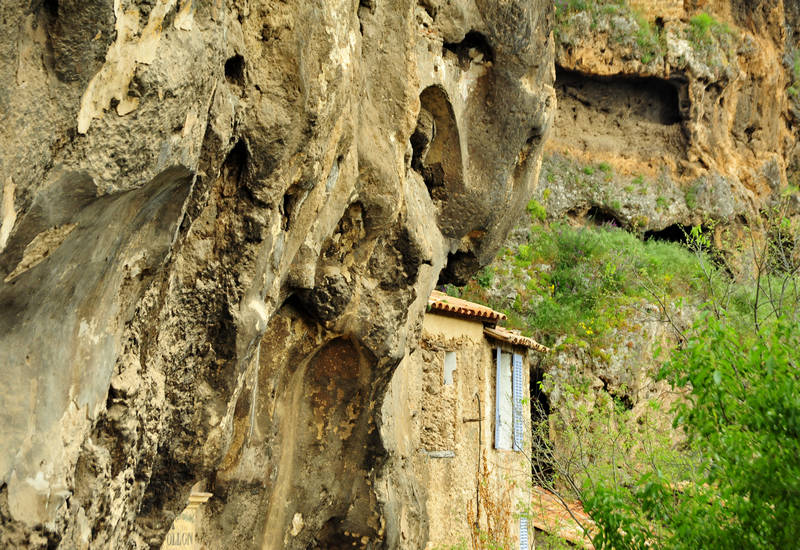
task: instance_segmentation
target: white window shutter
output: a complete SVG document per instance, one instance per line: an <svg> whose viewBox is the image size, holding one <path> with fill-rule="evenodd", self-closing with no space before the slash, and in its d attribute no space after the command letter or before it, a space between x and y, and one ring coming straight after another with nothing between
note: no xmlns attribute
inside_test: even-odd
<svg viewBox="0 0 800 550"><path fill-rule="evenodd" d="M521 355L514 353L513 358L512 391L513 401L513 432L514 450L519 451L523 450L524 429L523 408L523 364Z"/></svg>
<svg viewBox="0 0 800 550"><path fill-rule="evenodd" d="M454 385L454 373L457 367L456 356L456 351L446 351L444 361L444 373L443 377L444 385Z"/></svg>
<svg viewBox="0 0 800 550"><path fill-rule="evenodd" d="M500 444L501 436L501 414L500 416L502 398L501 391L501 378L502 374L501 369L501 351L500 347L496 347L496 374L495 378L496 384L496 395L495 418L495 435L494 439L495 443L495 448L497 449L501 448Z"/></svg>
<svg viewBox="0 0 800 550"><path fill-rule="evenodd" d="M523 516L520 520L520 533L519 537L520 543L520 550L529 550L529 543L528 522L528 518Z"/></svg>
<svg viewBox="0 0 800 550"><path fill-rule="evenodd" d="M495 449L510 450L514 449L513 422L513 411L514 407L513 400L512 357L510 353L503 353L498 349L497 358L496 385L496 398Z"/></svg>

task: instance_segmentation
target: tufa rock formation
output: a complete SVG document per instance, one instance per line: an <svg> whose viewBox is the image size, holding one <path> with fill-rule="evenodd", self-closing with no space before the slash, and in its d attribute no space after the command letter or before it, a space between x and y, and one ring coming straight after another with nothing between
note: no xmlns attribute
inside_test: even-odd
<svg viewBox="0 0 800 550"><path fill-rule="evenodd" d="M584 9L569 9L561 2L555 30L557 75L558 111L552 139L548 141L545 165L537 197L554 220L569 215L578 219L592 218L598 223L613 223L667 240L683 240L682 228L712 222L731 230L733 239L741 239L744 226L759 227L758 217L796 177L800 166L797 127L800 103L800 4L789 0L631 0L630 4L589 1Z"/></svg>
<svg viewBox="0 0 800 550"><path fill-rule="evenodd" d="M491 259L536 185L542 149L555 106L550 0L454 0L382 1L4 0L0 6L0 188L0 382L3 388L0 430L0 546L18 548L158 548L193 486L212 493L199 537L208 548L420 547L426 539L426 519L412 479L404 476L380 438L380 405L395 365L417 340L427 296L437 281L459 282Z"/></svg>

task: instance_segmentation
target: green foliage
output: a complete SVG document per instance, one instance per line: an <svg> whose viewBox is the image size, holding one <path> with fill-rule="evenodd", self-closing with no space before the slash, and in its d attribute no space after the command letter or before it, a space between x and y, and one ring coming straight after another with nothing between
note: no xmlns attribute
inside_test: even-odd
<svg viewBox="0 0 800 550"><path fill-rule="evenodd" d="M688 396L675 407L675 426L684 432L699 461L696 477L678 489L656 468L647 471L631 487L609 486L588 490L584 503L599 526L593 542L597 548L643 548L654 545L661 548L753 548L760 549L794 547L800 535L800 524L796 520L800 507L800 377L800 328L795 317L783 316L763 324L758 332L744 333L726 320L707 315L700 318L685 347L676 351L660 375Z"/></svg>
<svg viewBox="0 0 800 550"><path fill-rule="evenodd" d="M680 475L669 468L676 463L655 452L634 478L620 484L607 478L584 484L582 498L598 527L593 542L597 549L691 548L760 549L796 547L800 532L800 524L794 519L800 511L800 380L800 257L796 246L797 228L787 223L785 198L762 219L767 235L782 230L791 247L781 259L768 240L759 246L753 239L754 275L748 279L749 270L734 278L722 267L700 261L707 300L703 312L659 372L659 379L669 382L678 398L671 411L675 433L683 438L682 453L689 462ZM695 226L688 235L689 246L695 251L712 246L711 231Z"/></svg>
<svg viewBox="0 0 800 550"><path fill-rule="evenodd" d="M697 199L700 192L702 188L702 182L696 182L689 188L685 191L684 196L685 201L688 209L693 210L697 205Z"/></svg>
<svg viewBox="0 0 800 550"><path fill-rule="evenodd" d="M705 12L698 13L690 18L690 31L695 39L700 42L711 39L711 31L712 27L718 24L712 16Z"/></svg>
<svg viewBox="0 0 800 550"><path fill-rule="evenodd" d="M494 269L490 266L485 266L476 276L476 280L479 285L483 288L487 288L491 287L494 279Z"/></svg>
<svg viewBox="0 0 800 550"><path fill-rule="evenodd" d="M484 290L489 286L484 275L464 288L463 298L486 303L510 316L507 324L537 338L548 346L563 336L573 343L592 342L595 348L602 346L613 329L624 327L636 303L649 297L649 293L641 284L642 276L672 296L682 296L696 288L702 274L692 252L679 245L657 241L642 242L634 235L620 228L607 226L586 228L577 228L559 223L546 225L535 223L530 226L528 242L501 254L492 265L493 277L491 286L509 289L502 293L514 297L489 299Z"/></svg>
<svg viewBox="0 0 800 550"><path fill-rule="evenodd" d="M587 175L592 175L595 173L595 169L594 168L590 166L587 166L583 168L583 173Z"/></svg>
<svg viewBox="0 0 800 550"><path fill-rule="evenodd" d="M792 55L791 71L792 75L792 83L787 90L787 92L791 98L798 99L798 95L800 95L800 50L795 50Z"/></svg>
<svg viewBox="0 0 800 550"><path fill-rule="evenodd" d="M449 296L456 297L458 297L457 298L461 296L461 290L456 286L452 284L446 284L444 288L445 293Z"/></svg>
<svg viewBox="0 0 800 550"><path fill-rule="evenodd" d="M596 29L603 18L607 20L613 16L620 16L625 17L635 24L636 29L633 36L625 36L617 29L613 28L614 38L619 42L633 41L638 46L641 62L648 64L663 55L662 39L657 28L637 11L632 10L627 0L556 0L555 4L556 12L556 36L563 29L569 25L571 15L580 12L588 13L591 18L591 28Z"/></svg>
<svg viewBox="0 0 800 550"><path fill-rule="evenodd" d="M639 13L635 13L635 19L637 24L636 41L638 47L641 55L640 59L642 63L646 65L650 63L661 54L661 45L658 30L652 23Z"/></svg>
<svg viewBox="0 0 800 550"><path fill-rule="evenodd" d="M521 266L525 266L530 265L533 258L533 252L530 245L523 244L519 246L516 256L518 261L517 265Z"/></svg>
<svg viewBox="0 0 800 550"><path fill-rule="evenodd" d="M691 17L688 26L685 31L685 35L690 41L695 52L705 58L705 62L716 66L720 66L728 63L728 59L735 57L734 34L727 24L719 21L711 15L705 12L701 12Z"/></svg>
<svg viewBox="0 0 800 550"><path fill-rule="evenodd" d="M546 210L543 205L533 198L528 204L526 208L531 217L531 222L540 221L544 221L546 218Z"/></svg>
<svg viewBox="0 0 800 550"><path fill-rule="evenodd" d="M613 170L611 166L606 162L602 162L598 165L598 169L604 173L608 175L610 175L611 174Z"/></svg>

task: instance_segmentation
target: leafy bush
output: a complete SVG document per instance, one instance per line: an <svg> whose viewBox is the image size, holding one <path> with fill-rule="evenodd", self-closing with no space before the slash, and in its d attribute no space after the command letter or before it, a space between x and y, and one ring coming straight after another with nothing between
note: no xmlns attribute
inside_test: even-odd
<svg viewBox="0 0 800 550"><path fill-rule="evenodd" d="M686 346L676 351L661 374L688 397L677 405L675 426L685 433L698 461L695 478L678 488L656 467L647 471L630 487L605 485L587 488L584 503L599 527L593 541L596 548L680 548L763 549L795 547L800 534L800 524L796 520L800 507L800 401L800 329L795 318L782 316L762 325L758 332L746 335L726 321L707 314L699 320Z"/></svg>
<svg viewBox="0 0 800 550"><path fill-rule="evenodd" d="M693 36L699 41L710 39L712 27L718 24L716 20L712 16L705 12L698 13L690 18L690 26Z"/></svg>
<svg viewBox="0 0 800 550"><path fill-rule="evenodd" d="M695 182L690 188L685 191L684 196L685 201L688 209L693 210L697 205L697 199L702 188L702 182Z"/></svg>
<svg viewBox="0 0 800 550"><path fill-rule="evenodd" d="M657 288L671 296L682 296L697 290L702 274L693 251L676 244L657 241L643 242L623 229L612 227L575 228L559 223L546 225L534 223L530 226L528 242L500 255L491 267L493 278L490 284L485 272L463 289L463 297L485 303L509 315L508 324L551 345L564 336L577 343L587 341L601 347L610 329L625 323L626 312L632 303L651 297L649 288ZM512 298L491 298L484 290L490 287L501 289L510 285L510 291L501 292ZM593 327L590 335L580 327L580 323Z"/></svg>
<svg viewBox="0 0 800 550"><path fill-rule="evenodd" d="M494 278L494 269L490 266L486 266L477 274L476 279L477 283L483 288L488 288L492 285Z"/></svg>
<svg viewBox="0 0 800 550"><path fill-rule="evenodd" d="M527 206L527 211L531 217L531 221L544 221L546 218L546 210L544 206L535 199L532 199Z"/></svg>

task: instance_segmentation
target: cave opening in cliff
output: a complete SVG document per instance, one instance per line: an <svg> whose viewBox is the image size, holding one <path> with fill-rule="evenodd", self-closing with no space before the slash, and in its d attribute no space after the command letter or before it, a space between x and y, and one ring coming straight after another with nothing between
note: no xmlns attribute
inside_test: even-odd
<svg viewBox="0 0 800 550"><path fill-rule="evenodd" d="M651 230L644 233L645 240L652 240L675 243L677 244L686 245L689 243L689 237L692 227L679 224L673 224L660 230Z"/></svg>
<svg viewBox="0 0 800 550"><path fill-rule="evenodd" d="M449 190L459 186L462 178L460 139L453 109L444 91L439 86L432 86L424 89L420 96L420 111L416 128L410 138L412 149L411 167L421 174L430 195L437 207L441 207L449 195Z"/></svg>
<svg viewBox="0 0 800 550"><path fill-rule="evenodd" d="M585 219L597 226L614 227L625 227L625 225L613 212L606 208L598 206L591 206L586 213Z"/></svg>
<svg viewBox="0 0 800 550"><path fill-rule="evenodd" d="M463 69L467 69L473 60L484 63L494 61L494 53L488 41L484 35L476 31L469 31L461 42L455 43L443 43L443 50L455 53L459 60L459 65Z"/></svg>
<svg viewBox="0 0 800 550"><path fill-rule="evenodd" d="M59 0L44 0L42 6L47 14L51 17L55 19L58 15L59 7Z"/></svg>
<svg viewBox="0 0 800 550"><path fill-rule="evenodd" d="M556 66L556 85L560 95L577 100L588 107L594 107L601 112L612 114L616 111L620 114L626 114L631 118L645 120L665 125L679 124L682 119L680 109L679 90L675 83L668 80L652 77L614 76L608 77L588 76L579 72L566 69Z"/></svg>
<svg viewBox="0 0 800 550"><path fill-rule="evenodd" d="M226 60L224 67L225 76L229 83L240 86L244 85L244 57L238 54Z"/></svg>
<svg viewBox="0 0 800 550"><path fill-rule="evenodd" d="M642 162L656 166L664 156L684 158L689 144L682 123L688 116L689 107L687 82L679 75L669 79L620 75L599 77L565 69L556 66L556 86L558 109L554 130L549 146L575 153L579 152L602 161L615 159Z"/></svg>

